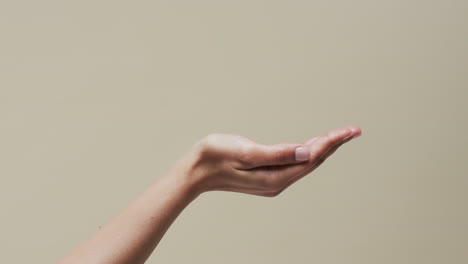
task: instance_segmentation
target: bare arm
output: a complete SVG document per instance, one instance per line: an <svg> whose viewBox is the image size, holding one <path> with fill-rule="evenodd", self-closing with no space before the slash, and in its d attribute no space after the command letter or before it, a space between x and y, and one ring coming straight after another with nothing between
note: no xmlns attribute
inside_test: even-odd
<svg viewBox="0 0 468 264"><path fill-rule="evenodd" d="M195 191L191 183L185 180L189 172L190 168L183 166L179 167L175 166L147 188L131 203L118 214L100 228L89 238L67 256L58 263L80 263L84 264L89 263L144 263L166 232L172 223L184 208L198 195ZM187 160L180 160L181 162L190 162Z"/></svg>
<svg viewBox="0 0 468 264"><path fill-rule="evenodd" d="M231 191L269 197L276 196L289 186L315 169L342 144L361 134L360 128L353 126L336 129L322 136L313 138L301 144L287 143L272 145L262 145L254 142L244 137L227 134L213 134L206 137L196 144L162 176L137 197L132 203L110 220L58 263L62 264L79 263L109 263L113 264L136 263L144 263L150 255L173 222L186 206L202 193L210 191Z"/></svg>

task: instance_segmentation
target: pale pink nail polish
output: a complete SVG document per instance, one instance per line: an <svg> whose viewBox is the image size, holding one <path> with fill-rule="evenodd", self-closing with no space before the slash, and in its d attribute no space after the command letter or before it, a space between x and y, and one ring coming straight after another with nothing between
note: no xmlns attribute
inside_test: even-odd
<svg viewBox="0 0 468 264"><path fill-rule="evenodd" d="M305 147L297 147L295 151L295 157L296 161L305 161L309 159L310 154L309 150Z"/></svg>

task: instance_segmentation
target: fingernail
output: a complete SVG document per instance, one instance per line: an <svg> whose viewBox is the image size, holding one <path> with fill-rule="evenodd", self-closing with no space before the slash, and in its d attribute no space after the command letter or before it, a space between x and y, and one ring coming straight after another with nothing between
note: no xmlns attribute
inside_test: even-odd
<svg viewBox="0 0 468 264"><path fill-rule="evenodd" d="M305 147L297 147L295 151L295 157L296 161L304 161L308 160L310 155L309 150Z"/></svg>

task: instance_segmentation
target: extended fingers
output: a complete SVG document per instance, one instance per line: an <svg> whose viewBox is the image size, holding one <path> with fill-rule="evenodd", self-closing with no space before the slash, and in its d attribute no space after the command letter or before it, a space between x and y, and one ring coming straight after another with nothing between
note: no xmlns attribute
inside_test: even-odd
<svg viewBox="0 0 468 264"><path fill-rule="evenodd" d="M362 131L357 127L352 126L333 130L322 136L313 138L305 142L304 146L310 150L309 161L297 164L286 164L279 166L271 166L256 168L250 171L253 175L256 183L266 189L264 190L273 190L272 194L280 192L302 177L308 174L321 164L343 144L360 135Z"/></svg>
<svg viewBox="0 0 468 264"><path fill-rule="evenodd" d="M348 137L352 136L352 130L346 127L347 128L343 128L335 129L318 138L316 141L315 140L311 146L311 148L317 152L321 152L325 150L340 141Z"/></svg>
<svg viewBox="0 0 468 264"><path fill-rule="evenodd" d="M295 164L307 161L309 162L318 157L325 151L337 143L347 138L351 138L360 135L360 128L353 126L336 129L329 132L323 136L314 138L307 141L303 144L286 143L271 145L264 145L251 141L247 141L236 156L239 162L238 169L244 169L246 170L264 166L274 166L290 164Z"/></svg>

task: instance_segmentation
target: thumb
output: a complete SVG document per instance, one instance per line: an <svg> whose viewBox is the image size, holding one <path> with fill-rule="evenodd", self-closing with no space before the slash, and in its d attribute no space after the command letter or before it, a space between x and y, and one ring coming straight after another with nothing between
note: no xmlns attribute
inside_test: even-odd
<svg viewBox="0 0 468 264"><path fill-rule="evenodd" d="M265 166L283 165L302 162L308 160L310 155L309 149L304 145L293 143L279 143L281 144L269 145L255 144L255 146L249 149L249 153L245 153L248 160L245 160L250 168Z"/></svg>

